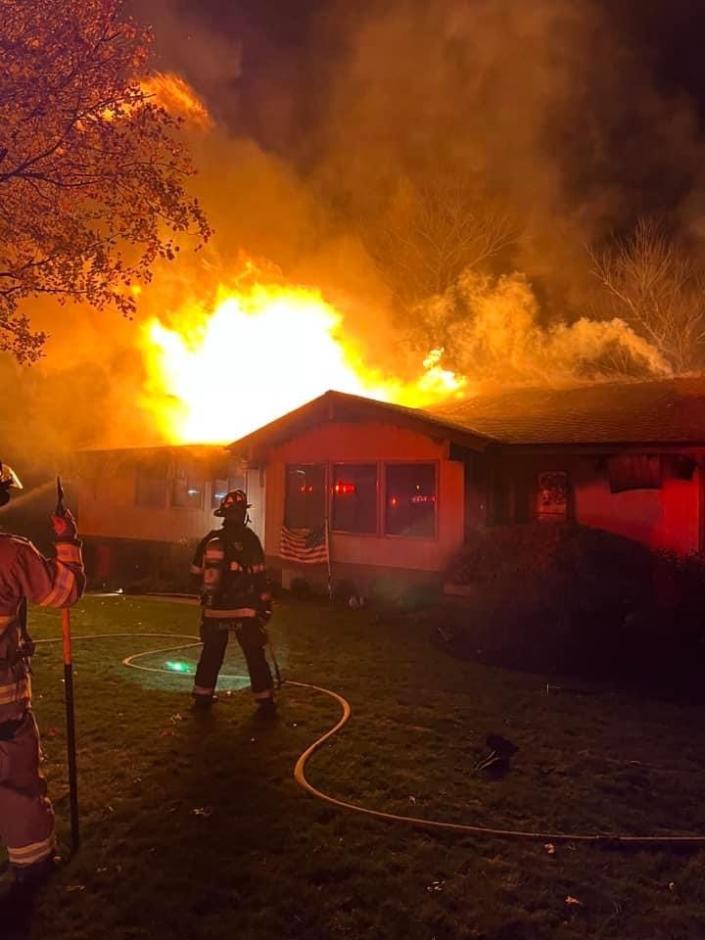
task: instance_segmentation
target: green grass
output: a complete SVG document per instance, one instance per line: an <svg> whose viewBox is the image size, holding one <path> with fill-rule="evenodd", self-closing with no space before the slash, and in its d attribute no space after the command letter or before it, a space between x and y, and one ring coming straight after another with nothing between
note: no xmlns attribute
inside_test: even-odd
<svg viewBox="0 0 705 940"><path fill-rule="evenodd" d="M234 689L205 720L191 716L188 676L127 670L120 661L134 652L171 645L168 639L137 636L74 644L83 847L53 878L35 915L32 937L59 940L94 938L414 938L697 938L705 936L705 853L619 852L564 845L551 856L541 844L509 843L414 830L337 811L303 793L292 780L296 756L339 717L334 701L294 686L283 690L278 722L259 724L241 680L224 683ZM272 627L282 670L291 678L339 690L352 704L353 720L312 760L310 780L336 796L394 812L493 826L636 833L705 831L705 746L701 710L619 695L547 694L542 678L451 660L403 623L377 624L368 612L332 610L323 604L279 604ZM45 766L64 844L68 830L60 644L39 647L34 663L35 707L44 738ZM72 614L75 635L116 631L195 633L196 609L166 601L88 597ZM520 749L505 780L491 781L472 771L490 731L511 738ZM36 639L59 634L57 613L35 610L31 620ZM137 661L146 665L193 659L193 653L168 652ZM224 672L243 674L239 652L233 643Z"/></svg>

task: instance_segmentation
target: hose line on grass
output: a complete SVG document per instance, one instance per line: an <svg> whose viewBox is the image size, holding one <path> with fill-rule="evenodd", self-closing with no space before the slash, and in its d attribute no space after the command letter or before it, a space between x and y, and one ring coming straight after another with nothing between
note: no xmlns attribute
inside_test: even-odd
<svg viewBox="0 0 705 940"><path fill-rule="evenodd" d="M329 689L300 681L285 680L285 686L304 689L325 695L334 700L341 708L341 715L336 723L320 736L299 755L292 774L299 786L314 797L332 806L369 817L422 829L448 831L461 835L550 844L580 843L606 848L705 848L705 836L687 835L636 836L620 834L560 833L497 828L449 822L386 812L336 798L317 788L307 779L306 768L309 761L324 744L347 724L352 712L349 702L341 695ZM201 645L199 638L192 635L118 632L101 634L72 636L73 641L97 640L113 638L155 637L186 640L190 642L147 650L128 656L121 661L124 666L174 676L171 670L134 663L137 659L168 652L195 648ZM61 637L34 641L37 645L62 642ZM221 678L242 679L247 677L222 675Z"/></svg>

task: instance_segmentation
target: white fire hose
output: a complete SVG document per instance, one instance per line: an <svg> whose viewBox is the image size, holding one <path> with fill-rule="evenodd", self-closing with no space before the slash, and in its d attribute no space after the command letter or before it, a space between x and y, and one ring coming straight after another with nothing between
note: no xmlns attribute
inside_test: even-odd
<svg viewBox="0 0 705 940"><path fill-rule="evenodd" d="M306 767L309 761L328 739L341 730L351 717L351 706L345 698L334 691L308 683L285 679L284 686L305 689L331 697L341 707L341 715L337 722L310 745L298 758L293 770L294 779L299 786L316 798L341 809L386 821L424 829L443 830L461 835L519 841L531 841L556 844L574 843L587 844L604 848L705 848L705 836L685 835L638 836L619 834L560 833L523 830L515 830L454 823L384 812L338 799L312 785L306 777ZM159 654L198 647L202 644L197 636L177 634L118 632L92 635L73 636L73 642L130 637L158 637L190 641L135 653L121 660L124 666L150 672L174 675L172 670L138 664L134 660ZM63 642L60 637L35 641L36 645ZM246 676L220 675L225 679L246 679Z"/></svg>

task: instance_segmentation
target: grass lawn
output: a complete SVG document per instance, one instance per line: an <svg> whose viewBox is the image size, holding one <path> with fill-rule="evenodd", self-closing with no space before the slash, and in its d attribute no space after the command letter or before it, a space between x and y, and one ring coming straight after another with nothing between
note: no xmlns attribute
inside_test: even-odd
<svg viewBox="0 0 705 940"><path fill-rule="evenodd" d="M619 852L567 845L550 854L542 845L504 842L414 830L338 811L306 795L291 778L295 758L340 714L333 700L294 686L282 691L279 721L258 723L243 679L225 680L231 691L205 720L191 716L188 676L126 669L120 661L133 652L170 645L168 639L130 636L75 644L77 715L83 844L78 855L63 866L40 900L32 937L55 940L91 938L439 938L705 938L705 853ZM376 625L370 613L331 609L325 604L281 602L274 617L273 632L282 669L290 678L330 687L351 701L353 720L311 761L309 779L332 795L393 812L492 826L644 834L705 831L705 739L702 709L616 695L547 694L542 678L451 660L403 623ZM165 600L87 597L73 613L74 633L196 632L197 609ZM68 830L60 644L40 646L34 661L35 707L43 734L47 774L64 844ZM520 746L508 776L493 781L473 771L488 732L499 732ZM31 615L36 639L59 634L58 614L39 610ZM160 653L137 661L148 666L194 659L190 654ZM236 676L244 669L235 643L223 671Z"/></svg>

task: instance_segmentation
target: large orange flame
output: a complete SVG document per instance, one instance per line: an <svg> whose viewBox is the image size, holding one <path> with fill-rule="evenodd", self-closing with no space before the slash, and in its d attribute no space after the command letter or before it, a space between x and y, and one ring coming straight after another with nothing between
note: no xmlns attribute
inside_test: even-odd
<svg viewBox="0 0 705 940"><path fill-rule="evenodd" d="M149 380L145 404L154 413L165 437L174 442L229 442L251 431L331 389L414 406L423 406L459 393L465 382L440 366L442 350L431 351L416 382L404 382L367 367L353 343L344 336L343 316L314 289L259 281L236 289L221 288L212 314L197 304L189 305L172 320L177 326L168 326L155 317L144 325L142 339Z"/></svg>
<svg viewBox="0 0 705 940"><path fill-rule="evenodd" d="M141 90L172 114L182 117L188 122L197 125L203 129L208 129L213 125L206 106L193 89L184 79L173 73L155 72L140 82Z"/></svg>

